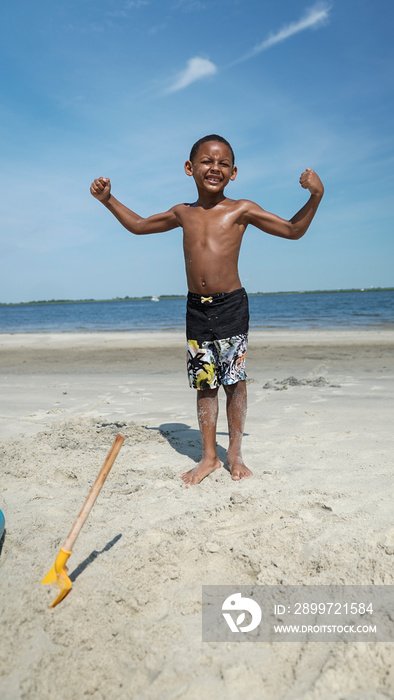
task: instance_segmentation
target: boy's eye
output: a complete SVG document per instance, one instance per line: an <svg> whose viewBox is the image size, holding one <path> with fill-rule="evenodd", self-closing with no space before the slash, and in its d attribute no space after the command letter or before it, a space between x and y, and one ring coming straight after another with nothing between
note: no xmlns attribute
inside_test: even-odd
<svg viewBox="0 0 394 700"><path fill-rule="evenodd" d="M207 159L202 161L203 164L211 164L214 162L211 160ZM220 165L224 167L230 167L228 162L220 162Z"/></svg>

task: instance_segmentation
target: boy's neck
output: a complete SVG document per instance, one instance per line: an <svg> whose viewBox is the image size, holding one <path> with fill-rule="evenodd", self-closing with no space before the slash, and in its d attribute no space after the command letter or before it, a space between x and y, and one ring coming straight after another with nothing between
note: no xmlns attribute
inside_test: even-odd
<svg viewBox="0 0 394 700"><path fill-rule="evenodd" d="M204 191L204 192L198 191L198 198L194 205L195 206L200 206L203 208L207 209L211 208L227 199L223 192L223 191L211 194Z"/></svg>

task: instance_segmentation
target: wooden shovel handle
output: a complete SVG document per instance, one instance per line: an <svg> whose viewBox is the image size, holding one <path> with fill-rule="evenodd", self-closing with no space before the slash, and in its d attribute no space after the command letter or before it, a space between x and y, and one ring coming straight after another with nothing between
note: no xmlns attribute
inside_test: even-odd
<svg viewBox="0 0 394 700"><path fill-rule="evenodd" d="M91 489L89 494L63 545L63 549L67 552L71 551L80 531L90 512L108 475L111 468L125 439L124 435L118 434L115 439L102 466L94 484Z"/></svg>

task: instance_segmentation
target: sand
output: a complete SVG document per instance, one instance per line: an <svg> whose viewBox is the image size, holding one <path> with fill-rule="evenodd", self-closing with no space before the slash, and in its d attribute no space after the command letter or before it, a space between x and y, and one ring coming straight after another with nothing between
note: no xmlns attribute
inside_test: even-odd
<svg viewBox="0 0 394 700"><path fill-rule="evenodd" d="M394 697L393 645L389 643L201 643L201 585L288 584L393 584L394 531L392 514L393 448L394 330L251 332L248 366L249 408L244 440L244 458L254 478L234 483L225 467L188 490L179 479L182 472L194 466L200 454L194 392L186 384L184 335L130 333L0 335L0 436L1 481L0 504L7 521L0 559L0 696L3 700L34 699L167 699L374 700ZM52 611L47 607L57 594L54 588L40 585L82 505L117 432L126 435L125 442L68 562L73 583L72 592ZM227 440L224 400L221 396L218 432L219 456L224 463Z"/></svg>

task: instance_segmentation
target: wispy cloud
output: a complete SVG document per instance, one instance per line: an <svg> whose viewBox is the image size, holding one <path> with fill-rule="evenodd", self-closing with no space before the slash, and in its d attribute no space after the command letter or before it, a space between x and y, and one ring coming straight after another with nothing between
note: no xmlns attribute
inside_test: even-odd
<svg viewBox="0 0 394 700"><path fill-rule="evenodd" d="M216 65L207 59L199 57L194 57L188 60L186 68L180 72L170 86L165 92L170 93L176 92L185 88L194 82L203 78L217 74L217 69Z"/></svg>
<svg viewBox="0 0 394 700"><path fill-rule="evenodd" d="M271 33L265 40L258 44L250 51L225 67L227 68L245 61L281 42L285 41L294 35L299 33L308 29L317 29L327 23L331 6L323 0L316 3L306 11L302 17L298 20L285 25L275 33ZM185 69L179 73L173 81L169 88L165 89L165 94L174 93L187 87L192 83L203 78L214 75L218 72L217 66L209 60L198 57L194 57L189 60Z"/></svg>
<svg viewBox="0 0 394 700"><path fill-rule="evenodd" d="M238 63L247 60L279 43L283 42L292 36L308 29L316 29L324 25L328 20L329 14L331 7L327 2L318 2L307 10L303 17L282 27L279 31L270 34L265 40L258 44L249 52L235 62Z"/></svg>

